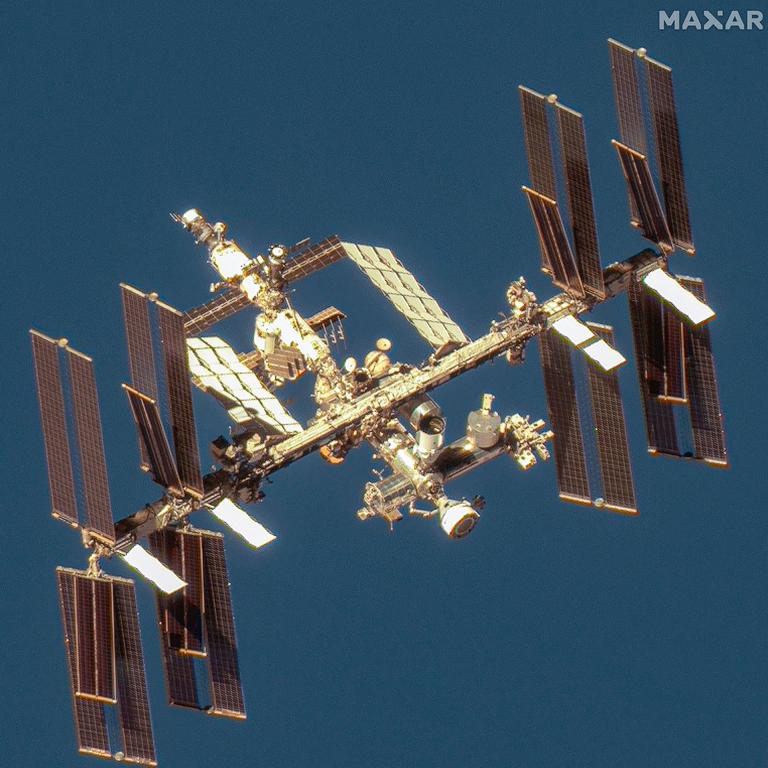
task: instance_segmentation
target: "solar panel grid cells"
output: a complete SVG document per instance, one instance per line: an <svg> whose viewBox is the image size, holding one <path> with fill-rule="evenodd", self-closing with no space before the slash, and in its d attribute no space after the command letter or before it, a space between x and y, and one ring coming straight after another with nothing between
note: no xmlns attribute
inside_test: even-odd
<svg viewBox="0 0 768 768"><path fill-rule="evenodd" d="M128 351L132 387L157 401L157 381L152 340L152 332L147 299L144 294L124 284L121 284L125 332ZM150 471L150 460L145 446L139 435L140 468L144 471Z"/></svg>
<svg viewBox="0 0 768 768"><path fill-rule="evenodd" d="M181 488L182 484L177 471L175 460L171 452L156 402L133 389L124 385L136 426L140 446L147 460L147 469L152 475L155 482L176 494L182 494Z"/></svg>
<svg viewBox="0 0 768 768"><path fill-rule="evenodd" d="M547 197L556 200L556 183L553 156L545 97L521 85L519 90L524 131L524 136L531 183L534 190Z"/></svg>
<svg viewBox="0 0 768 768"><path fill-rule="evenodd" d="M229 287L219 296L206 303L194 308L183 314L184 322L184 331L187 336L193 336L203 332L213 325L230 317L245 308L252 305L247 296L238 289Z"/></svg>
<svg viewBox="0 0 768 768"><path fill-rule="evenodd" d="M674 250L666 218L661 206L646 157L627 146L614 141L628 188L633 218L638 222L645 238L659 245L667 252Z"/></svg>
<svg viewBox="0 0 768 768"><path fill-rule="evenodd" d="M156 603L161 639L162 656L168 703L172 705L197 709L201 708L197 691L197 681L194 661L191 656L181 654L178 649L183 646L183 594L187 588L183 588L178 594L166 595L156 591ZM181 537L174 531L166 529L151 535L149 539L152 553L175 572L187 581L186 574L182 574Z"/></svg>
<svg viewBox="0 0 768 768"><path fill-rule="evenodd" d="M714 466L727 467L728 463L723 423L708 325L695 328L685 327L686 373L692 431L696 457ZM706 298L703 281L691 278L678 277L678 281L701 301L706 302Z"/></svg>
<svg viewBox="0 0 768 768"><path fill-rule="evenodd" d="M302 428L255 373L247 368L228 344L218 337L202 337L188 340L191 370L197 381L209 391L219 396L229 411L230 416L237 421L250 421L255 419L279 434L301 432Z"/></svg>
<svg viewBox="0 0 768 768"><path fill-rule="evenodd" d="M539 194L534 190L522 187L528 199L537 230L543 262L547 263L553 283L575 297L581 298L586 295L556 202Z"/></svg>
<svg viewBox="0 0 768 768"><path fill-rule="evenodd" d="M623 144L647 157L648 149L642 99L636 61L635 50L609 38L609 44L614 92L620 136ZM637 226L642 226L643 222L637 199L630 189L628 194L631 222Z"/></svg>
<svg viewBox="0 0 768 768"><path fill-rule="evenodd" d="M547 332L539 335L542 368L547 399L549 419L554 433L554 453L560 498L566 501L588 505L592 504L586 466L586 462L575 390L575 384L569 346L552 332Z"/></svg>
<svg viewBox="0 0 768 768"><path fill-rule="evenodd" d="M208 652L210 689L212 704L210 714L240 719L246 717L240 675L236 639L228 576L224 552L223 538L219 534L205 533L202 538L204 568L205 612L204 617Z"/></svg>
<svg viewBox="0 0 768 768"><path fill-rule="evenodd" d="M461 329L428 293L425 289L404 266L389 249L349 243L342 243L343 248L348 257L353 260L369 279L407 319L413 325L423 338L437 350L449 343L460 345L470 341Z"/></svg>
<svg viewBox="0 0 768 768"><path fill-rule="evenodd" d="M636 514L637 510L625 421L617 371L606 372L593 365L588 365L588 374L590 395L598 452L605 507L610 510L626 514ZM588 322L588 326L598 337L615 347L613 328Z"/></svg>
<svg viewBox="0 0 768 768"><path fill-rule="evenodd" d="M152 341L152 333L148 301L145 294L125 284L121 284L121 290L126 340L128 351L132 386L139 391L156 401L158 397L157 380Z"/></svg>
<svg viewBox="0 0 768 768"><path fill-rule="evenodd" d="M611 59L614 93L621 139L624 144L647 156L647 146L642 105L636 61L635 50L609 38L609 48Z"/></svg>
<svg viewBox="0 0 768 768"><path fill-rule="evenodd" d="M79 752L110 758L111 754L103 704L93 699L85 699L77 696L78 684L78 663L76 591L77 582L86 579L85 573L57 567L56 573L58 585L65 644L70 675L70 682L73 699L73 711Z"/></svg>
<svg viewBox="0 0 768 768"><path fill-rule="evenodd" d="M124 762L153 766L157 764L151 723L143 658L133 582L115 578L113 585L115 615L117 684L118 694L119 719L123 742Z"/></svg>
<svg viewBox="0 0 768 768"><path fill-rule="evenodd" d="M671 70L666 66L646 57L646 67L649 99L655 139L657 157L669 226L674 243L691 255L695 253L692 237L680 142L678 120L676 110Z"/></svg>
<svg viewBox="0 0 768 768"><path fill-rule="evenodd" d="M60 371L58 346L55 341L32 330L30 333L33 352L38 398L47 464L49 485L53 515L72 525L78 525L78 518L70 444L68 434L63 390Z"/></svg>
<svg viewBox="0 0 768 768"><path fill-rule="evenodd" d="M659 396L663 401L682 404L687 403L687 396L685 382L685 365L683 357L683 339L684 329L683 324L679 317L667 307L662 305L664 352L664 382L663 391Z"/></svg>
<svg viewBox="0 0 768 768"><path fill-rule="evenodd" d="M285 264L283 272L283 278L286 283L294 282L338 261L344 256L344 250L338 237L332 236L320 242L307 248Z"/></svg>
<svg viewBox="0 0 768 768"><path fill-rule="evenodd" d="M180 312L158 301L157 306L162 340L168 397L178 472L185 489L194 495L202 496L203 489L198 450L196 427L194 419L183 317Z"/></svg>
<svg viewBox="0 0 768 768"><path fill-rule="evenodd" d="M658 396L663 390L663 329L661 321L661 305L635 282L630 282L627 292L634 343L637 371L645 420L649 453L680 456L673 406L660 400Z"/></svg>
<svg viewBox="0 0 768 768"><path fill-rule="evenodd" d="M306 323L316 332L318 332L326 327L342 320L346 319L346 315L340 310L333 306L331 306L306 319Z"/></svg>
<svg viewBox="0 0 768 768"><path fill-rule="evenodd" d="M581 115L557 103L557 115L569 210L579 274L587 291L593 296L600 299L604 298L605 294L602 269L600 263L599 252L583 119Z"/></svg>
<svg viewBox="0 0 768 768"><path fill-rule="evenodd" d="M187 582L187 586L183 589L184 627L182 653L205 656L205 648L203 638L203 628L202 617L204 612L203 563L202 537L196 533L179 531L183 561L181 572L183 580Z"/></svg>
<svg viewBox="0 0 768 768"><path fill-rule="evenodd" d="M112 587L110 582L87 577L76 579L74 584L75 592L76 667L76 696L114 704L116 700L114 671L115 663L114 640L114 625Z"/></svg>
<svg viewBox="0 0 768 768"><path fill-rule="evenodd" d="M92 362L88 357L68 348L72 397L85 500L86 514L85 525L110 541L114 541L114 531L98 400Z"/></svg>

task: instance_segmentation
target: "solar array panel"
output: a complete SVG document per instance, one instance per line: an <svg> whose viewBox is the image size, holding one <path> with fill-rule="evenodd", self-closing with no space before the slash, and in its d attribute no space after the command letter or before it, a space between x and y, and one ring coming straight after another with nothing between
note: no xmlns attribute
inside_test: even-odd
<svg viewBox="0 0 768 768"><path fill-rule="evenodd" d="M582 115L558 103L556 109L562 153L570 218L579 273L587 292L595 298L602 299L605 295L599 252L583 119Z"/></svg>
<svg viewBox="0 0 768 768"><path fill-rule="evenodd" d="M94 697L83 697L78 695L80 690L79 671L81 653L78 641L79 630L77 606L78 602L77 583L83 581L86 577L84 572L61 568L57 568L57 579L63 628L69 671L78 748L81 753L112 758L103 704Z"/></svg>
<svg viewBox="0 0 768 768"><path fill-rule="evenodd" d="M75 647L76 675L76 696L109 703L116 703L115 676L115 642L112 583L104 580L90 579L81 579L74 582L74 622L76 637Z"/></svg>
<svg viewBox="0 0 768 768"><path fill-rule="evenodd" d="M198 498L202 497L203 487L192 401L190 376L187 358L184 315L165 303L123 284L122 289L126 333L132 378L132 387L126 389L138 430L142 468L151 471L157 483L172 482L175 489L179 478L182 490ZM162 350L163 368L175 456L174 467L169 465L159 410L156 404L158 400L157 372L154 362L155 350L152 314L150 304L154 303ZM149 456L150 445L154 446L155 452Z"/></svg>
<svg viewBox="0 0 768 768"><path fill-rule="evenodd" d="M146 688L143 658L140 641L133 582L115 577L92 576L82 571L57 567L57 578L72 692L78 747L81 753L123 760L128 763L155 766L156 761ZM110 733L105 708L116 705L119 733Z"/></svg>
<svg viewBox="0 0 768 768"><path fill-rule="evenodd" d="M553 199L557 198L556 178L555 174L546 103L546 98L542 95L523 86L519 86L526 150L531 182L535 190L546 197Z"/></svg>
<svg viewBox="0 0 768 768"><path fill-rule="evenodd" d="M134 587L133 581L113 578L114 602L116 618L116 644L118 691L118 710L125 762L152 766L157 765L150 714Z"/></svg>
<svg viewBox="0 0 768 768"><path fill-rule="evenodd" d="M349 243L341 243L346 254L405 317L414 326L421 336L437 350L446 345L465 345L469 340L461 329L428 293L425 289L403 265L389 249Z"/></svg>
<svg viewBox="0 0 768 768"><path fill-rule="evenodd" d="M227 286L220 295L209 301L184 313L184 328L187 336L194 336L202 333L215 324L233 315L249 306L253 306L247 296L238 289Z"/></svg>
<svg viewBox="0 0 768 768"><path fill-rule="evenodd" d="M32 329L30 334L34 360L37 390L48 471L48 476L53 516L73 525L78 525L78 517L75 488L70 446L67 427L65 403L59 360L58 343L52 339Z"/></svg>
<svg viewBox="0 0 768 768"><path fill-rule="evenodd" d="M589 398L582 392L573 365L571 352L577 345L552 329L540 335L541 357L549 417L554 435L554 452L560 499L565 501L602 508L625 514L636 514L637 510L630 461L625 421L617 372L614 368L608 372L601 365L587 361L588 356L578 356L578 365L587 367ZM613 328L589 322L585 329L599 340L594 344L614 345Z"/></svg>
<svg viewBox="0 0 768 768"><path fill-rule="evenodd" d="M621 139L623 143L641 154L647 155L648 151L640 86L636 64L635 50L613 39L608 39L611 60L615 100Z"/></svg>
<svg viewBox="0 0 768 768"><path fill-rule="evenodd" d="M661 186L665 212L662 216L665 223L661 227L656 211L643 210L643 200L638 195L638 174L643 177L640 187L653 186L650 167L646 175L644 168L631 169L627 158L619 153L629 188L630 210L632 222L642 227L646 237L667 247L667 240L654 240L656 236L669 234L669 250L676 246L693 255L695 250L692 238L671 69L647 56L643 50L638 51L614 40L609 40L614 89L619 127L622 144L644 158L648 158L651 145L655 150L656 177ZM648 133L645 117L646 113L653 128L652 136ZM649 190L641 189L642 196L650 198ZM654 197L659 200L654 186Z"/></svg>
<svg viewBox="0 0 768 768"><path fill-rule="evenodd" d="M673 405L659 398L663 393L663 341L664 337L661 304L648 294L637 283L631 282L627 291L634 342L637 370L646 425L648 451L652 454L680 455Z"/></svg>
<svg viewBox="0 0 768 768"><path fill-rule="evenodd" d="M238 719L244 719L246 715L239 669L237 647L228 576L224 552L223 537L212 533L203 537L204 575L206 608L205 619L210 685L212 703L209 713L216 715Z"/></svg>
<svg viewBox="0 0 768 768"><path fill-rule="evenodd" d="M617 150L632 202L632 211L636 212L638 225L641 229L644 237L652 242L659 244L665 251L671 252L674 248L664 212L661 206L646 157L614 139L613 143Z"/></svg>
<svg viewBox="0 0 768 768"><path fill-rule="evenodd" d="M184 535L183 531L166 529L152 534L149 539L153 554L187 582L187 586L171 596L156 592L156 601L168 701L171 705L198 709L202 708L198 695L194 656L203 655L204 641L202 631L202 554L199 536ZM197 552L191 553L189 544L197 546ZM190 543L185 547L187 538ZM187 651L194 650L194 654Z"/></svg>
<svg viewBox="0 0 768 768"><path fill-rule="evenodd" d="M136 389L157 402L158 397L157 386L157 378L153 351L152 330L149 307L145 294L125 284L120 284L122 298L131 380ZM141 461L140 467L144 471L150 471L150 458L147 454L144 444L139 434L139 450Z"/></svg>
<svg viewBox="0 0 768 768"><path fill-rule="evenodd" d="M346 319L347 315L333 305L313 315L306 320L307 324L311 327L313 331L317 332L328 326Z"/></svg>
<svg viewBox="0 0 768 768"><path fill-rule="evenodd" d="M542 258L542 263L546 264L553 283L574 296L581 297L585 295L584 289L574 257L560 215L556 201L544 196L529 188L523 187L529 203L537 231Z"/></svg>
<svg viewBox="0 0 768 768"><path fill-rule="evenodd" d="M240 362L247 368L254 371L260 369L264 363L264 357L260 350L255 349L248 352L242 353L238 353L237 357Z"/></svg>
<svg viewBox="0 0 768 768"><path fill-rule="evenodd" d="M604 372L598 366L590 365L588 369L589 386L605 508L627 514L636 514L637 510L625 421L617 372ZM613 347L615 345L613 329L608 326L588 323L588 328Z"/></svg>
<svg viewBox="0 0 768 768"><path fill-rule="evenodd" d="M145 294L128 285L120 283L123 306L124 320L132 384L136 389L154 400L158 400L157 380L153 349L152 326L147 298Z"/></svg>
<svg viewBox="0 0 768 768"><path fill-rule="evenodd" d="M708 326L690 327L634 282L628 290L640 387L643 401L650 452L697 459L714 466L728 466L728 457ZM693 442L693 455L681 453L675 416L676 408L689 408ZM678 281L701 301L706 301L702 280L679 277Z"/></svg>
<svg viewBox="0 0 768 768"><path fill-rule="evenodd" d="M153 553L186 581L188 586L173 595L157 594L158 618L162 637L163 657L169 702L173 705L206 710L211 714L243 720L245 715L228 578L224 555L223 538L220 534L193 529L167 529L151 535L150 542ZM200 701L195 667L191 657L205 658L207 662L210 701L207 706Z"/></svg>
<svg viewBox="0 0 768 768"><path fill-rule="evenodd" d="M337 236L333 235L316 244L306 247L285 263L282 274L283 280L287 283L295 282L321 269L342 259L345 254L341 242Z"/></svg>
<svg viewBox="0 0 768 768"><path fill-rule="evenodd" d="M170 595L157 593L165 607L164 618L161 624L170 648L184 655L205 655L202 619L204 611L203 586L203 561L201 535L196 532L181 530L167 530L154 534L157 540L151 543L157 557L169 567L188 584L183 589Z"/></svg>
<svg viewBox="0 0 768 768"><path fill-rule="evenodd" d="M241 362L230 346L219 337L204 337L187 339L190 369L196 384L222 401L232 419L241 424L259 423L272 434L294 434L302 431L302 427L290 414L275 396L255 374Z"/></svg>
<svg viewBox="0 0 768 768"><path fill-rule="evenodd" d="M100 415L95 381L91 359L74 350L67 348L69 363L73 409L82 476L86 517L86 526L108 540L114 541L114 525L112 516Z"/></svg>
<svg viewBox="0 0 768 768"><path fill-rule="evenodd" d="M155 482L176 494L183 495L182 484L173 455L170 448L157 404L153 399L127 385L123 385L136 426L142 455L146 457L146 468L152 475Z"/></svg>
<svg viewBox="0 0 768 768"><path fill-rule="evenodd" d="M684 325L678 316L666 306L662 305L663 339L663 391L657 396L666 402L681 403L687 402L684 350Z"/></svg>
<svg viewBox="0 0 768 768"><path fill-rule="evenodd" d="M270 373L285 379L294 380L306 373L306 361L303 355L298 351L291 349L279 349L265 356L265 364L266 370Z"/></svg>
<svg viewBox="0 0 768 768"><path fill-rule="evenodd" d="M295 282L339 260L345 255L338 237L333 235L318 243L311 245L308 238L298 243L287 251L294 256L287 260L283 266L282 279L285 283ZM230 317L253 304L238 288L226 287L220 295L210 301L183 313L185 332L187 336L199 335L215 324Z"/></svg>
<svg viewBox="0 0 768 768"><path fill-rule="evenodd" d="M678 121L676 111L671 70L666 66L646 57L648 90L658 161L660 178L670 230L675 244L692 255L695 253L691 230L681 151Z"/></svg>
<svg viewBox="0 0 768 768"><path fill-rule="evenodd" d="M685 328L686 377L689 400L695 457L712 465L726 467L728 463L723 424L710 339L709 328L704 325L697 328ZM706 301L704 286L702 281L694 278L680 277L678 281L701 301Z"/></svg>
<svg viewBox="0 0 768 768"><path fill-rule="evenodd" d="M542 270L551 275L554 283L576 298L592 297L601 300L605 295L596 227L583 119L581 114L557 102L556 97L547 97L519 85L527 156L532 188L524 187L538 233L542 259ZM558 180L563 182L567 200L570 228L573 239L571 246L560 214ZM550 130L548 103L554 104L560 153L555 151L555 133Z"/></svg>
<svg viewBox="0 0 768 768"><path fill-rule="evenodd" d="M30 331L35 365L37 388L46 453L53 515L75 526L81 524L106 541L114 541L114 532L97 394L91 359L72 349L36 331ZM61 348L66 350L69 365L63 370L60 355ZM79 511L84 514L81 521L78 514L79 501L83 506ZM71 449L75 443L78 449L76 456ZM68 373L65 387L64 370Z"/></svg>
<svg viewBox="0 0 768 768"><path fill-rule="evenodd" d="M203 488L197 439L197 434L193 411L183 314L158 300L157 306L162 345L171 424L179 476L185 489L192 494L202 498Z"/></svg>
<svg viewBox="0 0 768 768"><path fill-rule="evenodd" d="M575 390L574 376L568 344L551 331L539 335L542 367L550 422L554 433L554 453L560 499L590 506L591 501L584 447Z"/></svg>

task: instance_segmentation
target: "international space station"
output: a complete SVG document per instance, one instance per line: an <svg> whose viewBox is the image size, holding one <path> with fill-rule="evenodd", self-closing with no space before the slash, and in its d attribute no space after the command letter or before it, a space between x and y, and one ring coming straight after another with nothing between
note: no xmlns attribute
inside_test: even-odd
<svg viewBox="0 0 768 768"><path fill-rule="evenodd" d="M225 223L210 223L197 208L173 217L206 253L217 278L213 300L182 313L152 294L121 284L130 373L124 392L136 426L140 466L160 487L159 498L114 522L92 360L59 340L31 330L31 335L53 516L79 531L89 556L85 570L58 567L57 576L79 752L140 765L157 765L133 581L105 574L102 563L118 557L154 585L168 703L226 718L246 718L222 534L192 525L207 512L258 549L276 537L242 508L262 500L266 479L315 451L329 464L341 464L350 451L366 443L386 468L363 489L359 520L382 518L390 529L407 515L433 520L436 529L457 540L469 534L479 520L483 498L453 498L450 482L505 454L526 471L553 453L560 499L632 516L637 510L617 369L625 363L610 326L579 319L620 294L627 294L649 452L725 468L728 462L708 326L716 314L707 304L702 280L672 273L669 260L678 251L694 255L670 68L637 49L609 40L620 140L613 141L628 193L630 223L652 245L621 261L601 267L582 114L522 85L519 91L530 180L523 189L538 236L542 268L559 291L545 301L538 300L522 277L508 284L505 313L481 337L471 340L388 248L347 242L334 235L321 241L269 246L263 254L249 255L229 236ZM352 260L433 349L422 364L395 362L389 339L378 339L363 360L336 361L336 341L343 336L344 313L333 306L305 318L293 293L296 283L344 258ZM483 393L454 441L447 440L445 415L432 394L437 387L495 358L504 357L512 367L523 363L527 344L538 338L550 429L541 418L495 412L492 395ZM191 386L215 398L226 410L230 428L209 443L215 469L202 474ZM243 310L255 313L253 348L239 351L209 329ZM305 375L313 382L314 416L304 425L291 416L282 393Z"/></svg>

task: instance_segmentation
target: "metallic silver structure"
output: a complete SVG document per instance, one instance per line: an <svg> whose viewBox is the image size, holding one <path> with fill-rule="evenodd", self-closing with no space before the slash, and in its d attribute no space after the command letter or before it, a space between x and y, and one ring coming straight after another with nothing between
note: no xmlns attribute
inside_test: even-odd
<svg viewBox="0 0 768 768"><path fill-rule="evenodd" d="M80 752L137 764L156 765L132 582L103 574L100 561L117 556L155 585L168 703L238 720L246 717L222 535L191 526L191 517L206 510L257 549L276 537L239 506L260 501L267 478L314 451L335 466L353 449L367 443L385 467L363 489L358 519L382 518L390 529L406 515L429 519L451 539L466 537L479 521L483 498L452 498L450 482L505 454L524 471L549 458L552 442L560 499L633 516L637 506L617 371L627 360L615 347L612 327L579 319L621 293L627 293L650 452L726 467L727 457L708 324L713 317L700 279L673 276L668 263L677 248L694 255L670 71L638 50L609 40L622 141L614 142L628 190L631 222L655 247L601 267L582 115L549 96L519 88L531 185L523 187L540 243L542 269L561 291L540 302L521 277L507 285L505 313L472 341L388 248L327 239L315 244L306 239L289 248L276 243L252 257L229 237L225 223L210 223L197 208L172 217L195 238L217 275L213 300L182 313L150 294L121 285L131 380L123 386L136 427L140 466L163 489L158 499L113 523L92 360L59 340L31 331L53 515L79 531L90 554L87 570L57 569ZM288 297L294 283L345 258L353 261L433 349L419 365L394 361L390 340L378 338L362 361L335 359L346 315L334 306L306 318ZM494 411L494 396L482 393L455 439L448 440L446 419L433 390L498 356L514 366L524 363L526 346L538 338L549 420ZM202 475L191 387L216 398L230 418L229 433L209 443L216 469ZM238 351L208 328L246 308L255 312L252 348ZM279 393L305 375L313 380L314 416L304 425L291 415ZM644 110L652 117L653 141L645 134ZM655 166L646 150L656 147Z"/></svg>

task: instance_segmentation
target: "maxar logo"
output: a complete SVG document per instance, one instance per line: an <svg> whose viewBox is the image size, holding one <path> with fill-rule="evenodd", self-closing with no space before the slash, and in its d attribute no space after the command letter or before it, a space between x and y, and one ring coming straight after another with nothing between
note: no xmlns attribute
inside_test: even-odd
<svg viewBox="0 0 768 768"><path fill-rule="evenodd" d="M686 12L675 10L670 12L659 10L659 30L670 28L676 30L686 30L690 29L699 30L754 30L752 29L763 30L763 12L758 10L748 10L743 13L737 10L727 11L718 10L714 11L705 10L701 11L690 10Z"/></svg>

